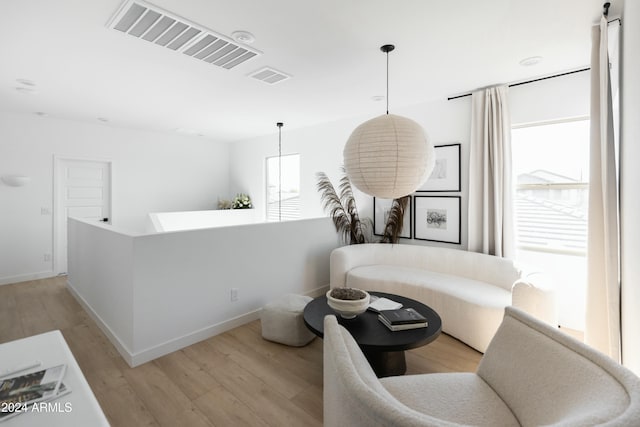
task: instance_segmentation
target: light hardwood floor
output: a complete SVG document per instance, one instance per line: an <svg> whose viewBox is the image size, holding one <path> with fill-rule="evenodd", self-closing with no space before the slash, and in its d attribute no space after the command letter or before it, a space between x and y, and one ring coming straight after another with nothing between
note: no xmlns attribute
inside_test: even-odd
<svg viewBox="0 0 640 427"><path fill-rule="evenodd" d="M265 341L261 338L259 321L255 321L135 368L130 368L66 288L66 276L50 279L0 286L0 343L57 329L61 330L75 357L112 426L318 426L322 426L322 340L316 339L307 347L295 348ZM408 374L419 373L463 371L475 371L482 354L443 333L437 340L426 346L407 352Z"/></svg>

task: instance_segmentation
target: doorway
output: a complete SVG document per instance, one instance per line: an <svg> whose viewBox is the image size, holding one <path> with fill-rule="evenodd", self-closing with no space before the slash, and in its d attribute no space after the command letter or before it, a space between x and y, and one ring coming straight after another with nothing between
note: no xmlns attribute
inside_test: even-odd
<svg viewBox="0 0 640 427"><path fill-rule="evenodd" d="M67 273L67 217L73 217L93 221L111 223L111 162L107 161L54 157L54 273L59 274Z"/></svg>

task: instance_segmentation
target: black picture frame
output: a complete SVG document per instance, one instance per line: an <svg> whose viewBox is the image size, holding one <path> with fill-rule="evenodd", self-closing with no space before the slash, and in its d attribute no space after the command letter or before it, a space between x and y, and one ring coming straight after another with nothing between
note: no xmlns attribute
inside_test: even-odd
<svg viewBox="0 0 640 427"><path fill-rule="evenodd" d="M457 244L461 244L461 196L435 196L417 195L413 197L413 216L414 220L413 225L414 239L437 242Z"/></svg>
<svg viewBox="0 0 640 427"><path fill-rule="evenodd" d="M461 143L454 143L435 146L434 148L436 159L436 163L430 176L427 180L416 192L461 192Z"/></svg>
<svg viewBox="0 0 640 427"><path fill-rule="evenodd" d="M386 214L392 205L393 199L384 199L373 197L373 219L374 225L373 234L376 236L383 236L384 230L386 223ZM412 201L410 199L404 214L403 228L399 236L401 238L408 239L412 239L413 235L412 231L413 217Z"/></svg>

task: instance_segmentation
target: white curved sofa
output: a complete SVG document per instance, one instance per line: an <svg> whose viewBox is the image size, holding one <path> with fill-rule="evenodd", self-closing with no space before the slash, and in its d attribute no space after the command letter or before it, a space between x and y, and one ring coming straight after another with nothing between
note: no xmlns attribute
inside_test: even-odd
<svg viewBox="0 0 640 427"><path fill-rule="evenodd" d="M352 287L366 290L392 293L415 299L433 308L441 316L444 332L455 337L481 352L485 352L490 341L501 323L505 307L513 305L550 324L557 326L555 296L553 289L544 280L542 275L525 273L511 260L478 253L446 248L399 244L360 244L341 247L332 251L330 259L330 287Z"/></svg>

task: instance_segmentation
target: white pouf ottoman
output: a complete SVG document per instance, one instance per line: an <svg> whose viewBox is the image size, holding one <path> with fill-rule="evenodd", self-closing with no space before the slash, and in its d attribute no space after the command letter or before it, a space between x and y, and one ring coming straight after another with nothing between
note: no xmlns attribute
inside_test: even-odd
<svg viewBox="0 0 640 427"><path fill-rule="evenodd" d="M311 297L292 294L286 294L280 299L264 306L261 315L262 337L267 340L298 347L308 344L316 336L305 326L303 318L303 311L305 307L312 299Z"/></svg>

